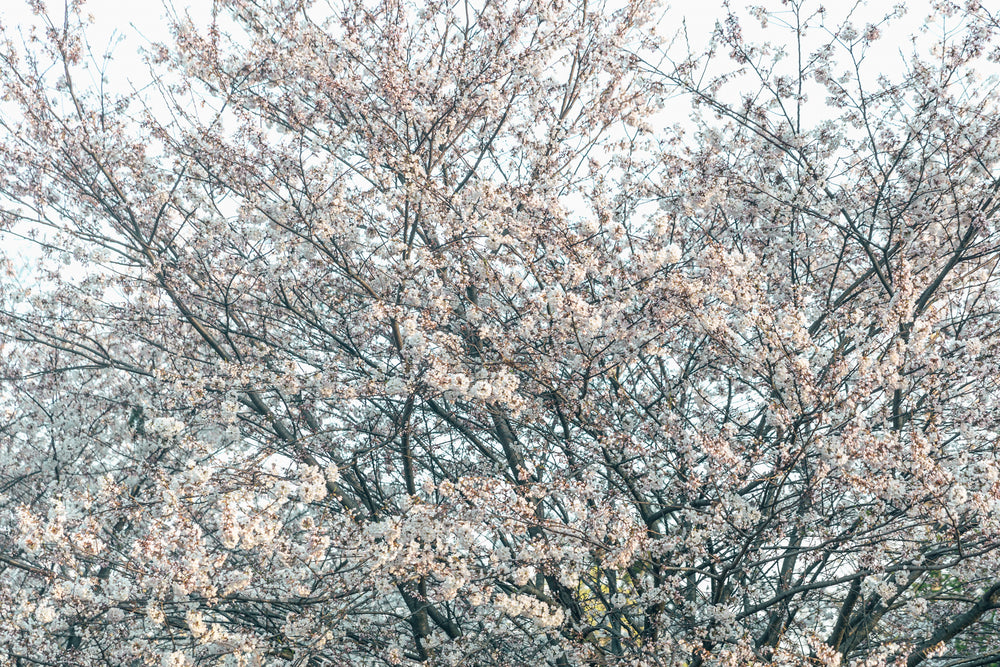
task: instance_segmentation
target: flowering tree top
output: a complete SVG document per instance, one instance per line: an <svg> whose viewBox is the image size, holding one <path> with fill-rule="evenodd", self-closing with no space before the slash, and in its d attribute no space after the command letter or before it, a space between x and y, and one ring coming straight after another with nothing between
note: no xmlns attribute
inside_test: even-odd
<svg viewBox="0 0 1000 667"><path fill-rule="evenodd" d="M114 64L91 52L82 2L51 12L36 0L34 24L0 28L0 230L5 248L30 248L30 262L6 255L0 285L0 653L10 665L882 665L970 667L1000 661L1000 464L998 240L1000 119L993 72L1000 57L1000 16L977 3L935 5L926 31L906 45L898 73L868 58L878 40L898 38L896 13L867 24L803 0L722 13L704 51L688 48L682 23L649 2L215 0L208 25L172 10L170 43L145 48L150 85L109 93Z"/></svg>

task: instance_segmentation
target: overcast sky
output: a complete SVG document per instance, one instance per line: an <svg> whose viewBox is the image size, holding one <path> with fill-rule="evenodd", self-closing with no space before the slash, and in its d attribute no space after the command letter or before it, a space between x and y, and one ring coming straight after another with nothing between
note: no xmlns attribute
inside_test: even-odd
<svg viewBox="0 0 1000 667"><path fill-rule="evenodd" d="M87 0L83 4L86 13L92 15L94 20L88 31L90 42L96 53L102 53L113 38L117 41L114 50L114 65L110 70L113 76L136 80L145 79L146 72L135 52L146 43L169 40L162 0ZM679 17L684 16L688 34L697 43L711 34L715 21L723 16L722 0L685 0L666 4L669 8L666 15L671 28L680 25ZM908 10L905 18L897 22L895 29L881 41L872 56L891 68L898 67L900 48L908 46L904 38L922 25L928 10L929 0L908 0L905 4ZM24 25L32 21L26 0L0 0L0 23L8 28ZM899 3L895 0L867 0L852 11L859 28L889 11ZM730 0L730 6L744 17L744 33L750 37L755 36L755 22L746 15L745 10L752 5L762 4L772 9L782 9L780 2L765 0ZM191 13L195 19L209 20L212 4L211 0L177 0L173 5ZM805 6L825 4L828 10L827 24L831 26L840 21L853 4L834 0L830 2L807 2ZM62 13L63 0L44 0L53 15L58 17ZM773 33L769 37L774 40L777 36Z"/></svg>
<svg viewBox="0 0 1000 667"><path fill-rule="evenodd" d="M115 50L119 60L134 53L136 48L151 41L166 41L169 36L165 28L165 13L162 0L85 0L84 9L95 18L90 31L92 44L96 50L99 45L107 44L113 34L126 39ZM691 34L710 34L716 18L720 15L721 0L699 0L695 2L685 2L674 6L683 8L683 15L688 19ZM0 0L0 23L9 26L21 24L32 19L26 0ZM210 15L212 0L179 1L171 3L176 7L184 8L195 17L201 16L207 21ZM50 12L57 15L62 11L63 0L45 0ZM671 10L670 15L676 18L678 11ZM735 0L734 5L741 6L741 0Z"/></svg>

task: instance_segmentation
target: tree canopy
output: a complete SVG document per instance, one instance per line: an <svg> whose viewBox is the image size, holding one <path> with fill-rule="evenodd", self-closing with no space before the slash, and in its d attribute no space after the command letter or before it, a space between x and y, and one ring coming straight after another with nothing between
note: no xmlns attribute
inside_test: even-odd
<svg viewBox="0 0 1000 667"><path fill-rule="evenodd" d="M987 665L1000 661L1000 390L998 386L1000 218L999 15L977 2L936 4L924 30L904 41L898 12L869 21L804 0L724 12L703 46L678 17L646 0L215 0L209 25L169 7L172 40L144 48L148 85L114 86L118 61L91 50L82 2L49 11L34 0L35 21L0 31L0 232L5 250L0 290L0 652L11 665L728 665Z"/></svg>

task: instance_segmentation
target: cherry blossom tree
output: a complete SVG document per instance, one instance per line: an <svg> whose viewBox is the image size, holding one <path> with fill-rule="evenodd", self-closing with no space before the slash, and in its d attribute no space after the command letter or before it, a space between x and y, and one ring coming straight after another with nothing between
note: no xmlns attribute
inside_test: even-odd
<svg viewBox="0 0 1000 667"><path fill-rule="evenodd" d="M0 286L0 527L0 651L9 665L881 665L972 667L1000 662L1000 386L1000 296L994 278L1000 258L1000 119L994 70L1000 55L1000 16L976 2L939 4L895 71L870 55L900 24L896 13L868 23L803 0L723 14L703 51L677 18L645 0L378 0L216 0L209 26L171 9L173 42L145 48L150 84L125 93L109 85L116 65L90 49L83 3L50 11L34 0L35 26L5 27L0 45L0 223L7 254Z"/></svg>

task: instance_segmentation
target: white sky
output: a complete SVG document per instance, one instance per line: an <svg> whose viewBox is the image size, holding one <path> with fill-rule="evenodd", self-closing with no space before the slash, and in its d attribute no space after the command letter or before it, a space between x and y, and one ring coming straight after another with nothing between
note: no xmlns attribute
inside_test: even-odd
<svg viewBox="0 0 1000 667"><path fill-rule="evenodd" d="M151 41L164 41L167 37L164 19L165 13L162 0L84 0L85 11L94 17L92 44L96 47L100 44L105 44L113 32L128 34L132 42L139 44L146 40L136 37L136 32ZM700 0L696 2L671 3L670 14L675 17L681 14L687 18L694 33L711 31L714 21L720 14L721 0ZM9 26L30 21L32 17L25 0L1 0L0 5L0 23ZM171 4L178 8L185 8L194 15L210 16L212 0L179 0ZM53 16L58 16L62 13L63 0L43 0ZM743 3L739 0L735 0L732 5L739 8ZM135 50L122 48L121 53Z"/></svg>
<svg viewBox="0 0 1000 667"><path fill-rule="evenodd" d="M89 41L99 57L114 38L113 61L109 70L113 85L144 81L148 75L136 53L139 48L151 42L170 42L165 19L166 11L162 0L84 0L84 10L94 18L88 31ZM666 3L664 35L681 25L680 17L685 19L688 34L694 45L705 44L717 20L723 17L722 0L681 0ZM907 16L898 22L892 34L879 42L870 57L890 68L898 71L900 61L899 48L910 49L905 37L920 27L928 12L929 0L906 0ZM16 28L34 22L25 0L0 0L0 25ZM730 0L730 5L743 20L744 35L754 39L761 34L756 22L745 14L751 5L764 5L773 10L780 10L783 6L776 0ZM865 0L854 11L855 21L859 28L892 10L899 0ZM834 27L855 3L842 0L806 1L804 6L816 8L823 4L828 9L827 24ZM190 12L195 19L209 20L213 0L178 0L172 4L180 10ZM43 0L56 21L61 20L64 0ZM773 31L768 38L775 40L781 37Z"/></svg>

